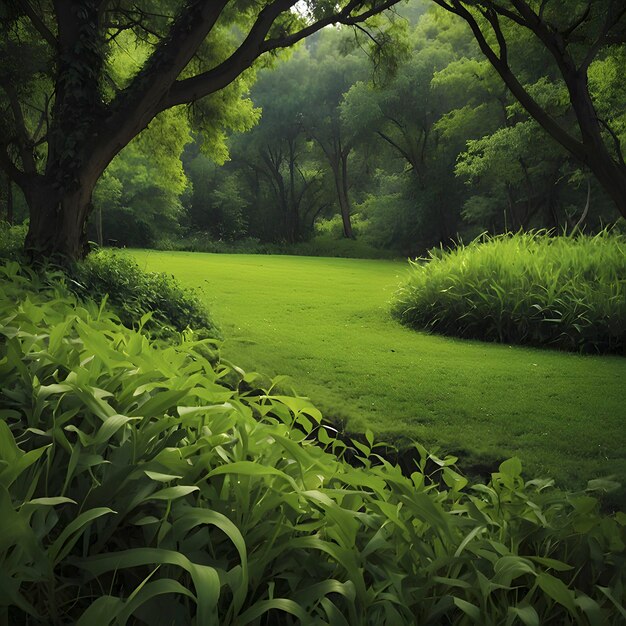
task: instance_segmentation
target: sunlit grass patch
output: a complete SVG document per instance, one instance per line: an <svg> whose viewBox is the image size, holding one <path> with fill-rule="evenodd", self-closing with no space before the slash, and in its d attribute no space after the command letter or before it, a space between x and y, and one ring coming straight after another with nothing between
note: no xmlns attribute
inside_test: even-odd
<svg viewBox="0 0 626 626"><path fill-rule="evenodd" d="M587 479L612 475L619 481L626 482L626 407L623 401L626 360L615 356L586 356L558 351L465 340L416 332L399 324L388 314L388 302L407 270L404 262L295 257L132 251L142 268L173 273L181 283L198 288L224 333L223 355L236 364L272 375L288 375L297 390L313 399L327 417L348 431L363 433L368 427L384 440L408 438L458 455L460 464L472 472L493 469L507 456L518 455L531 474L553 477L560 486L582 487Z"/></svg>

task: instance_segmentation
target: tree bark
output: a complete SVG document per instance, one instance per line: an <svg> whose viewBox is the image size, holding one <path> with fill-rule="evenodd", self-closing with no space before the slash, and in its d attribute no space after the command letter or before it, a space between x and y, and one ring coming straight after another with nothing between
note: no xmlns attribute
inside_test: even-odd
<svg viewBox="0 0 626 626"><path fill-rule="evenodd" d="M75 259L83 258L88 252L89 248L86 233L86 224L92 208L91 199L97 176L81 179L80 183L72 191L56 192L44 178L40 180L24 191L30 211L30 221L25 243L25 249L28 256L34 260L53 257Z"/></svg>
<svg viewBox="0 0 626 626"><path fill-rule="evenodd" d="M347 166L348 155L340 155L338 159L331 163L342 220L344 237L354 240L354 236L351 221L351 205L349 197L349 192Z"/></svg>
<svg viewBox="0 0 626 626"><path fill-rule="evenodd" d="M7 179L7 221L9 225L13 225L14 218L13 193L12 183L11 179Z"/></svg>

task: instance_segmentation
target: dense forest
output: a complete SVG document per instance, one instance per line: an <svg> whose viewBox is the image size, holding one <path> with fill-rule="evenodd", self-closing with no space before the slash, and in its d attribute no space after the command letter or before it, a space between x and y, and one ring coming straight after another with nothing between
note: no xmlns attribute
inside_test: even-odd
<svg viewBox="0 0 626 626"><path fill-rule="evenodd" d="M329 247L329 240L358 239L369 249L414 256L431 247L470 240L479 234L544 228L567 233L579 228L591 233L616 221L620 214L606 182L598 179L598 168L575 148L586 135L562 66L545 41L503 12L498 27L486 35L506 45L502 53L522 90L540 110L532 115L505 83L467 21L429 0L399 4L365 28L341 25L321 29L294 47L278 53L246 72L222 92L198 103L165 109L113 159L96 184L89 213L89 240L121 246L208 249L216 242L292 244L313 239ZM602 131L598 138L617 168L623 161L620 146L626 132L626 91L620 78L625 48L620 42L619 3L607 2L607 18L580 1L578 18L568 26L575 47L568 60L583 56L589 92ZM34 169L43 167L45 143L43 104L48 105L51 97L37 64L42 62L40 44L28 45L30 78L19 92L4 91L5 124L10 122L18 96L32 99L21 108L23 127L34 150ZM123 88L146 59L154 37L147 27L140 38L130 27L115 33L106 58L109 83ZM7 175L1 190L9 221L21 221L29 215L20 187ZM25 140L9 140L7 151L17 159ZM547 131L542 116L558 126L560 142ZM492 14L484 13L480 26L485 30ZM5 66L5 85L16 67Z"/></svg>

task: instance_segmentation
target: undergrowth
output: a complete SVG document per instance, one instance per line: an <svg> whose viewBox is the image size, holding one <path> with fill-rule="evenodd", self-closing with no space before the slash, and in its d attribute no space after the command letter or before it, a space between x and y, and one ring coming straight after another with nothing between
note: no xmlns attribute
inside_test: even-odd
<svg viewBox="0 0 626 626"><path fill-rule="evenodd" d="M361 239L348 239L344 237L336 238L325 233L319 234L307 241L295 243L277 243L263 242L258 239L250 238L233 241L213 240L209 234L200 232L178 239L163 239L155 245L156 249L168 251L180 251L214 253L247 254L262 254L337 257L341 258L388 259L399 257L396 251L380 249L373 246Z"/></svg>
<svg viewBox="0 0 626 626"><path fill-rule="evenodd" d="M202 353L214 343L187 330L180 345L156 345L141 333L123 327L105 306L77 301L51 274L43 278L12 263L0 268L0 363L2 386L0 420L0 619L3 623L58 624L353 624L618 624L624 621L626 515L601 516L594 491L606 485L592 481L585 492L564 494L554 489L550 480L523 480L519 459L504 461L487 484L472 484L454 468L455 458L438 458L416 445L420 458L409 476L378 455L379 446L368 433L362 442L340 442L323 426L319 412L303 397L278 395L272 382L227 363L211 363ZM348 447L360 466L354 467L343 460Z"/></svg>
<svg viewBox="0 0 626 626"><path fill-rule="evenodd" d="M170 339L189 328L204 338L220 338L220 332L198 295L191 289L181 287L172 276L167 274L143 271L131 257L110 250L98 249L89 254L86 259L70 265L64 265L57 268L65 274L65 282L80 300L108 301L108 306L113 309L124 325L131 327L141 325L143 330L155 338ZM26 263L23 253L27 224L12 226L0 220L0 260L11 260Z"/></svg>
<svg viewBox="0 0 626 626"><path fill-rule="evenodd" d="M392 314L403 323L415 328L461 337L596 353L626 353L626 239L621 235L603 232L595 236L552 237L544 233L520 233L495 237L482 237L466 246L461 245L448 252L437 250L427 258L411 262L411 276L398 290L392 302Z"/></svg>
<svg viewBox="0 0 626 626"><path fill-rule="evenodd" d="M137 325L144 316L149 315L144 322L145 329L155 335L162 337L169 337L174 333L179 333L190 327L204 337L218 338L220 334L201 300L192 290L183 288L168 274L143 271L133 259L128 256L105 250L100 250L90 253L86 259L76 264L71 273L72 279L69 284L79 297L100 301L106 298L125 326Z"/></svg>

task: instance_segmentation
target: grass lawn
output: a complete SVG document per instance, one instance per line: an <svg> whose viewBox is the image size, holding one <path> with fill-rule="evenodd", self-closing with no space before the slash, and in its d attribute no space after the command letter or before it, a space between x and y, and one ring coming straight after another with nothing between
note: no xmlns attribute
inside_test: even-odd
<svg viewBox="0 0 626 626"><path fill-rule="evenodd" d="M345 424L348 431L362 431L368 426L383 438L406 436L420 440L428 447L461 454L461 465L492 464L508 456L519 455L529 473L554 477L561 486L580 487L588 478L611 475L626 484L626 359L618 357L594 357L431 336L403 328L388 316L387 303L406 270L404 262L279 256L226 255L174 252L132 251L142 268L173 273L182 284L199 288L226 338L221 354L246 369L273 375L289 374L297 391L312 398L325 415Z"/></svg>

